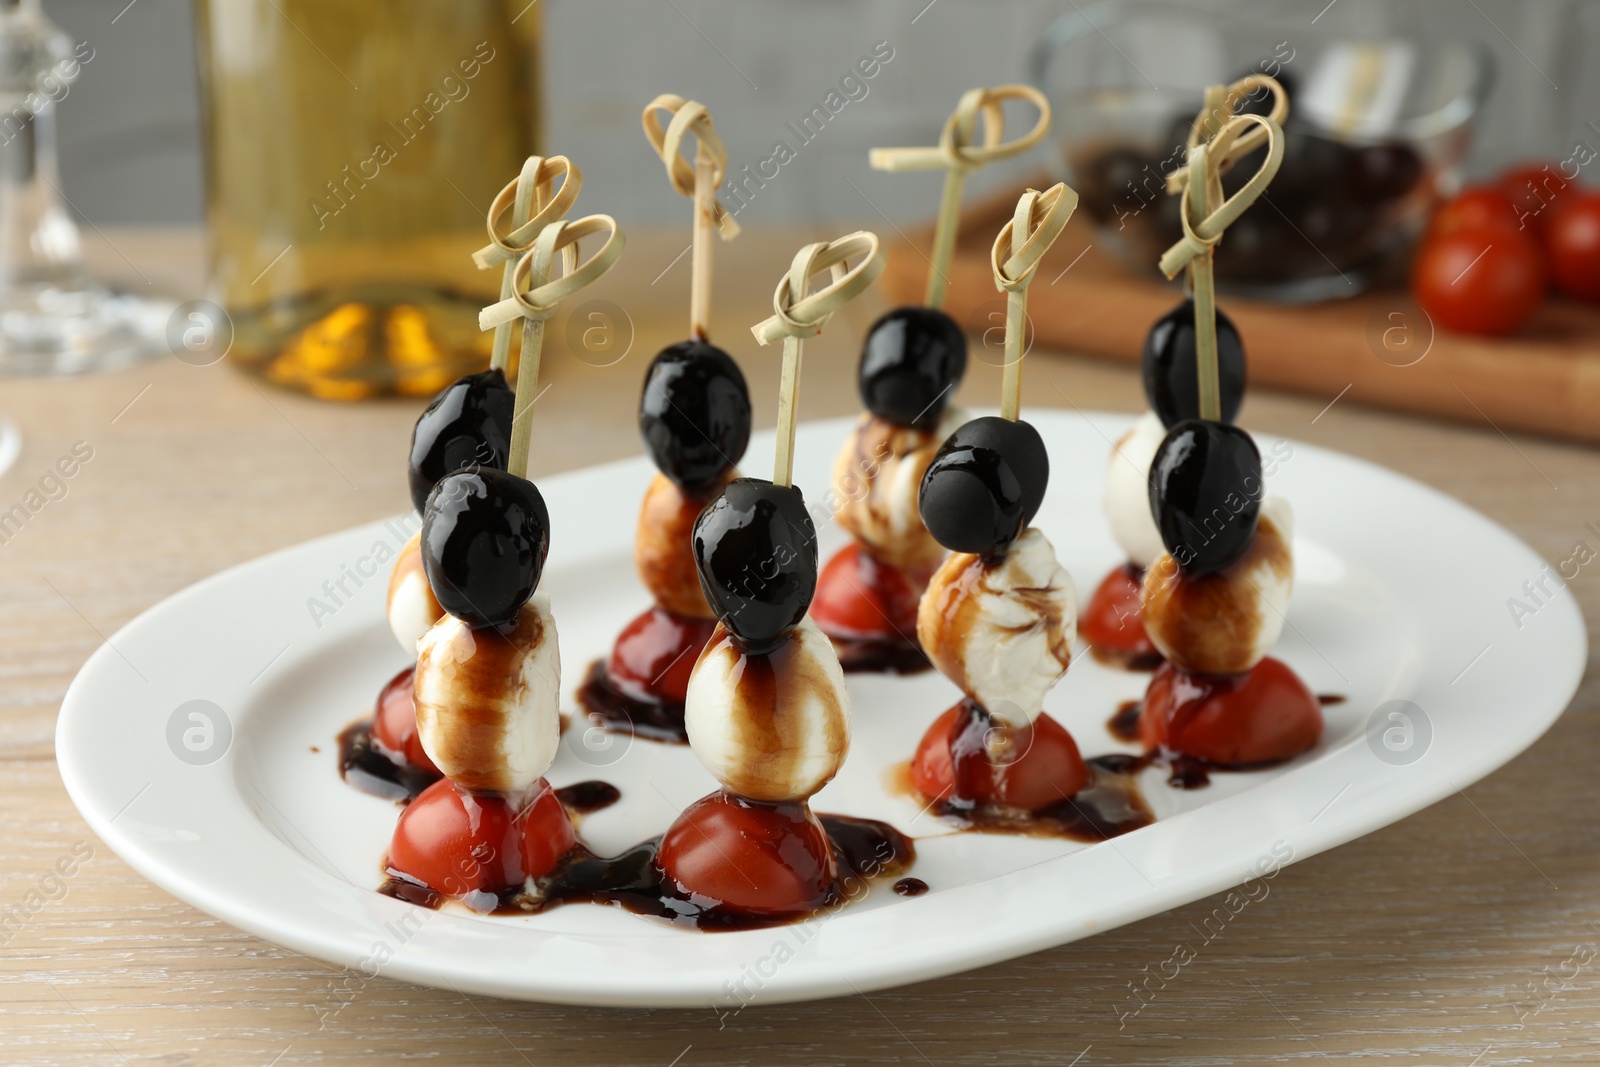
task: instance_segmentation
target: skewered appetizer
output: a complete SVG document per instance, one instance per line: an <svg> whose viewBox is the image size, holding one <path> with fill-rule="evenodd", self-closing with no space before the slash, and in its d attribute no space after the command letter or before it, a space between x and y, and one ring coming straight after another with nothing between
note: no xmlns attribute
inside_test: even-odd
<svg viewBox="0 0 1600 1067"><path fill-rule="evenodd" d="M1149 507L1165 551L1152 560L1141 582L1141 614L1144 631L1166 661L1150 682L1139 718L1139 734L1147 749L1229 767L1285 761L1315 745L1323 729L1320 703L1287 666L1267 655L1281 633L1293 584L1292 514L1286 502L1266 494L1260 454L1249 433L1228 423L1220 370L1223 359L1214 300L1212 255L1226 228L1269 183L1282 159L1283 133L1273 117L1243 113L1224 120L1245 93L1264 86L1283 99L1278 83L1259 76L1207 91L1206 109L1196 123L1188 165L1174 177L1184 196L1180 209L1187 237L1162 256L1161 268L1170 277L1187 268L1193 288L1198 417L1171 424L1150 465ZM1225 200L1219 175L1226 166L1264 144L1268 149L1259 171Z"/></svg>
<svg viewBox="0 0 1600 1067"><path fill-rule="evenodd" d="M807 615L816 586L818 562L815 526L800 489L789 483L802 337L816 334L837 307L863 290L882 268L882 254L875 235L860 233L803 248L774 296L775 316L754 328L761 343L784 338L784 372L774 481L738 477L701 513L693 528L693 556L705 597L719 620L687 683L684 725L695 756L722 788L688 806L664 835L654 861L664 885L690 907L725 920L781 921L805 916L841 897L845 877L893 874L910 863L911 841L882 822L816 817L807 801L836 775L850 747L850 703L840 663L830 641ZM832 269L833 283L809 297L804 291L812 274ZM850 842L873 842L870 870Z"/></svg>
<svg viewBox="0 0 1600 1067"><path fill-rule="evenodd" d="M647 489L640 511L635 542L635 560L639 575L655 603L623 628L607 660L593 664L579 692L579 704L602 726L670 742L684 742L684 700L690 672L713 630L714 616L701 590L689 544L694 521L707 504L734 476L751 434L751 407L745 378L731 355L708 341L711 229L715 222L726 239L739 232L732 219L710 196L727 167L727 154L703 105L668 94L655 98L644 110L644 128L679 192L696 199L690 339L664 348L647 368L638 417L641 436L658 472ZM698 142L694 169L679 155L682 138L690 133ZM673 114L665 129L659 124L658 110Z"/></svg>
<svg viewBox="0 0 1600 1067"><path fill-rule="evenodd" d="M1083 635L1101 662L1136 670L1154 669L1163 656L1142 625L1140 601L1144 573L1164 549L1148 504L1151 463L1165 434L1181 421L1199 417L1202 388L1198 348L1202 328L1213 340L1211 364L1219 408L1214 417L1230 425L1236 418L1243 398L1246 376L1244 349L1238 330L1207 295L1203 326L1193 293L1150 328L1142 352L1143 385L1150 408L1115 445L1109 461L1105 505L1115 539L1127 555L1127 562L1109 573L1092 594L1082 622ZM1254 74L1229 86L1208 90L1206 106L1192 123L1187 143L1191 152L1214 136L1230 115L1257 112L1279 127L1288 114L1288 97L1276 79ZM1229 200L1227 225L1252 201L1259 190ZM1187 179L1187 167L1169 178L1168 192L1182 193ZM1198 243L1210 248L1221 238L1219 233ZM1253 149L1266 139L1250 134ZM1243 156L1234 151L1227 165Z"/></svg>
<svg viewBox="0 0 1600 1067"><path fill-rule="evenodd" d="M864 344L858 370L859 391L865 412L835 460L832 489L837 519L853 540L830 560L820 575L812 616L833 641L846 671L915 672L930 666L916 639L917 604L945 553L924 527L917 512L918 485L940 444L967 416L950 403L966 369L967 347L962 329L943 309L966 175L990 162L1013 157L1036 145L1049 129L1050 111L1046 97L1033 87L1014 85L967 91L946 124L937 148L876 148L869 157L874 168L890 170L944 169L945 177L924 304L893 309L873 324ZM1013 142L1004 142L1003 101L1023 99L1040 109L1035 128Z"/></svg>

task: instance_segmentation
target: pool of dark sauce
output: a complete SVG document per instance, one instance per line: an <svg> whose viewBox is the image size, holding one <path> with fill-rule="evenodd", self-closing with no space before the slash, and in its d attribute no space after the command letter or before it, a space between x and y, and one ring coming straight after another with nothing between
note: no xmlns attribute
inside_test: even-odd
<svg viewBox="0 0 1600 1067"><path fill-rule="evenodd" d="M922 895L928 892L929 886L921 879L913 877L904 877L894 883L893 889L896 894L907 897L914 897Z"/></svg>
<svg viewBox="0 0 1600 1067"><path fill-rule="evenodd" d="M596 725L615 732L633 734L655 741L674 744L687 744L683 703L656 700L641 700L621 691L610 679L604 660L596 659L589 667L577 695L578 705Z"/></svg>
<svg viewBox="0 0 1600 1067"><path fill-rule="evenodd" d="M777 918L725 912L713 904L688 899L666 884L654 861L661 838L652 838L614 857L599 857L581 844L568 854L552 874L537 881L534 893L519 887L500 893L493 906L482 910L495 914L527 914L541 912L568 902L607 904L678 927L709 931L752 929L799 922L849 899L847 878L898 879L916 859L913 840L887 824L874 820L818 813L818 817L830 841L840 876L826 901L814 912ZM420 884L393 876L392 872L378 892L429 908L440 908L448 898Z"/></svg>
<svg viewBox="0 0 1600 1067"><path fill-rule="evenodd" d="M1177 789L1192 790L1208 787L1212 771L1246 771L1269 769L1282 761L1238 766L1219 766L1194 757L1179 754L1148 751L1142 755L1125 755L1121 758L1129 761L1130 773L1137 773L1150 766L1165 767L1169 772L1167 784ZM1107 730L1118 741L1136 745L1140 743L1139 722L1142 711L1142 701L1126 701L1119 705L1116 712L1106 721ZM1344 703L1347 699L1344 695L1320 694L1317 699L1322 706L1332 706Z"/></svg>
<svg viewBox="0 0 1600 1067"><path fill-rule="evenodd" d="M338 736L340 775L347 783L360 791L405 805L439 779L439 775L393 759L372 737L372 720L364 719L347 726Z"/></svg>
<svg viewBox="0 0 1600 1067"><path fill-rule="evenodd" d="M887 673L899 675L912 675L932 669L932 664L916 641L897 636L891 639L877 638L831 638L842 668L847 673Z"/></svg>
<svg viewBox="0 0 1600 1067"><path fill-rule="evenodd" d="M1153 672L1163 664L1165 658L1158 652L1146 652L1142 653L1116 649L1090 644L1088 649L1095 660L1105 666L1130 672Z"/></svg>

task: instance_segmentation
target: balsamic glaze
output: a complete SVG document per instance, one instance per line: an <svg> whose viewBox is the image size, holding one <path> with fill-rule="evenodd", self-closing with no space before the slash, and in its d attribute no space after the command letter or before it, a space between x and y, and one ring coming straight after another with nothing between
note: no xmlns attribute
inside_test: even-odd
<svg viewBox="0 0 1600 1067"><path fill-rule="evenodd" d="M609 808L621 799L621 791L615 786L602 780L586 780L554 790L557 798L571 814L588 814Z"/></svg>
<svg viewBox="0 0 1600 1067"><path fill-rule="evenodd" d="M1141 701L1133 700L1119 704L1117 710L1107 722L1107 728L1113 737L1122 742L1130 744L1138 744L1140 740L1139 721L1142 709Z"/></svg>
<svg viewBox="0 0 1600 1067"><path fill-rule="evenodd" d="M687 899L666 885L654 859L661 838L650 839L612 858L599 857L581 845L571 851L552 874L539 880L532 895L520 887L500 893L492 914L535 914L564 903L594 903L615 905L635 914L680 927L708 931L751 929L797 922L837 907L860 893L852 891L851 881L899 877L916 859L912 840L884 822L834 815L819 815L841 873L827 900L815 913L779 919L731 913L715 904ZM391 873L378 892L429 908L440 908L447 898L443 894Z"/></svg>
<svg viewBox="0 0 1600 1067"><path fill-rule="evenodd" d="M925 894L929 889L928 884L919 878L907 877L895 882L893 886L894 893L907 897L915 897Z"/></svg>
<svg viewBox="0 0 1600 1067"><path fill-rule="evenodd" d="M1137 652L1100 646L1091 644L1088 649L1095 660L1105 666L1130 672L1151 672L1159 668L1166 660L1160 652Z"/></svg>
<svg viewBox="0 0 1600 1067"><path fill-rule="evenodd" d="M402 804L408 803L439 779L440 775L403 763L398 763L371 737L372 720L364 719L347 727L338 735L340 775L347 783L360 791Z"/></svg>
<svg viewBox="0 0 1600 1067"><path fill-rule="evenodd" d="M1319 704L1324 707L1340 705L1346 702L1348 698L1347 696L1338 694L1319 694L1317 697Z"/></svg>
<svg viewBox="0 0 1600 1067"><path fill-rule="evenodd" d="M679 702L667 702L659 699L643 700L625 693L611 681L604 660L595 660L588 669L577 694L578 704L593 722L605 729L621 733L631 733L650 740L672 744L687 744L687 736L684 724L684 705Z"/></svg>
<svg viewBox="0 0 1600 1067"><path fill-rule="evenodd" d="M1042 837L1055 837L1096 844L1155 823L1155 817L1146 804L1136 781L1136 757L1112 754L1084 760L1090 772L1090 783L1071 797L1031 812L943 800L929 810L956 823L963 830L1006 833Z"/></svg>
<svg viewBox="0 0 1600 1067"><path fill-rule="evenodd" d="M1125 773L1135 774L1153 765L1168 770L1167 784L1175 789L1194 790L1209 786L1211 773L1215 771L1237 772L1268 769L1286 761L1272 761L1234 766L1219 765L1196 757L1164 751L1151 750L1139 755L1098 756L1099 761L1120 760ZM1128 701L1121 704L1107 722L1108 732L1119 741L1130 744L1140 744L1139 721L1142 711L1142 702ZM1346 700L1344 696L1326 695L1318 698L1324 704L1337 704Z"/></svg>
<svg viewBox="0 0 1600 1067"><path fill-rule="evenodd" d="M932 664L917 642L898 635L891 637L856 638L831 636L832 643L845 673L890 673L900 675L916 674L932 669Z"/></svg>

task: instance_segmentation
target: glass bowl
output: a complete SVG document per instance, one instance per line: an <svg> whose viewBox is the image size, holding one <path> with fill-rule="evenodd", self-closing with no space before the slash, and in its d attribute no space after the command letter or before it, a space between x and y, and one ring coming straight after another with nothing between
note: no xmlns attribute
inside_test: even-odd
<svg viewBox="0 0 1600 1067"><path fill-rule="evenodd" d="M1165 176L1184 163L1187 134L1205 87L1260 72L1279 78L1290 95L1284 162L1266 195L1230 227L1215 256L1218 285L1241 295L1289 303L1353 296L1402 264L1437 201L1455 190L1476 117L1493 81L1493 57L1480 41L1415 40L1395 35L1351 36L1275 20L1271 10L1222 17L1164 4L1110 2L1082 9L1057 21L1043 35L1034 58L1034 80L1049 95L1055 114L1054 131L1070 183L1110 249L1134 271L1155 276L1160 254L1181 236L1177 198L1166 195ZM1255 171L1257 162L1247 157L1223 181L1228 192Z"/></svg>

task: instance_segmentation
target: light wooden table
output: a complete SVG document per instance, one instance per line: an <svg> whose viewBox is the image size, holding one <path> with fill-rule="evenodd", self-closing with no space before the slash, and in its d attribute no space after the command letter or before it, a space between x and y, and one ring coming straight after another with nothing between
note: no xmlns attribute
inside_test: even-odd
<svg viewBox="0 0 1600 1067"><path fill-rule="evenodd" d="M591 1010L502 1002L374 979L324 1026L318 1016L340 977L335 969L228 928L146 883L96 840L68 802L51 756L55 712L73 674L107 633L189 583L272 550L404 509L404 452L416 402L333 406L262 388L224 366L198 369L166 357L118 373L70 380L0 381L0 406L24 427L26 452L0 483L0 511L21 498L76 440L90 443L95 456L0 552L0 910L34 899L39 906L0 943L0 1061L18 1063L225 1065L397 1062L694 1065L717 1063L1222 1064L1357 1060L1402 1064L1565 1064L1600 1057L1600 824L1594 810L1600 699L1592 670L1574 704L1546 738L1502 772L1399 824L1289 868L1135 1016L1131 987L1168 958L1220 901L1208 900L1074 944L989 968L854 999L747 1009L721 1026L712 1011ZM1443 488L1510 527L1549 559L1563 559L1600 516L1600 455L1587 449L1368 412L1347 404L1253 393L1244 412L1248 424L1366 457ZM598 292L629 309L639 330L632 355L608 370L547 357L553 388L539 408L534 475L637 453L633 406L646 357L682 332L683 262L652 284L682 243L644 235L631 241L624 265ZM750 374L762 424L773 419L777 359L736 338L767 307L769 288L800 238L750 235L721 250L719 319ZM1028 365L1026 403L1061 407L1060 387L1078 407L1135 410L1142 402L1136 375L1122 366L1035 356ZM193 235L117 234L99 256L106 268L182 297L201 295ZM876 309L858 305L808 348L804 416L852 412L855 345ZM1571 586L1592 628L1600 629L1600 571L1586 568ZM976 361L962 393L967 403L992 403L999 371ZM62 885L43 879L73 849L93 852Z"/></svg>

